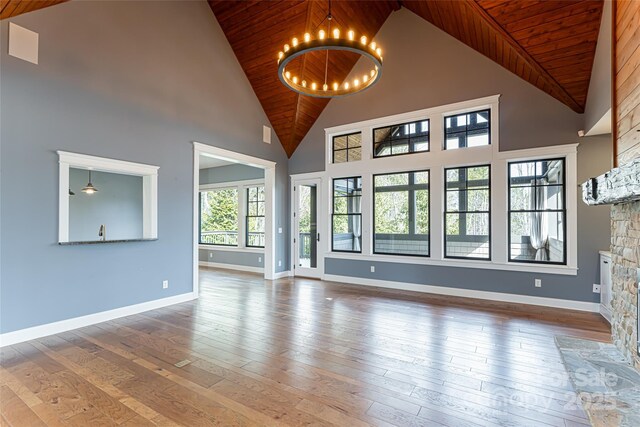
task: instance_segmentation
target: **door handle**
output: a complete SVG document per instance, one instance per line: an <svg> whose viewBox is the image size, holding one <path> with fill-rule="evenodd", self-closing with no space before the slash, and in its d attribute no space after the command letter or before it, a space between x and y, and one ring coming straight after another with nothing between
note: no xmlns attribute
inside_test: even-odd
<svg viewBox="0 0 640 427"><path fill-rule="evenodd" d="M320 242L320 235L321 234L317 233L317 242Z"/></svg>

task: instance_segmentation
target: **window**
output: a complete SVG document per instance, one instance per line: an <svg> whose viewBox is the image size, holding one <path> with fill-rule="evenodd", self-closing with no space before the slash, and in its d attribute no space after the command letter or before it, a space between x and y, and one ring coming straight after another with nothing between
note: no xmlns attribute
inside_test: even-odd
<svg viewBox="0 0 640 427"><path fill-rule="evenodd" d="M490 165L445 169L445 192L446 198L445 221L445 258L467 258L491 260L490 243Z"/></svg>
<svg viewBox="0 0 640 427"><path fill-rule="evenodd" d="M247 195L246 234L246 247L265 247L265 191L264 186L257 186L255 187L250 187L246 189Z"/></svg>
<svg viewBox="0 0 640 427"><path fill-rule="evenodd" d="M392 156L397 155L423 151L429 151L429 120L423 120L414 122L373 129L374 157Z"/></svg>
<svg viewBox="0 0 640 427"><path fill-rule="evenodd" d="M234 246L238 246L238 189L234 187L209 190L200 192L200 243L204 244Z"/></svg>
<svg viewBox="0 0 640 427"><path fill-rule="evenodd" d="M384 254L429 256L429 171L414 172L374 175L374 253Z"/></svg>
<svg viewBox="0 0 640 427"><path fill-rule="evenodd" d="M354 134L342 135L333 137L333 163L339 163L348 162L361 160L361 133L352 133Z"/></svg>
<svg viewBox="0 0 640 427"><path fill-rule="evenodd" d="M348 178L333 179L333 204L332 227L332 250L346 252L361 252L361 205L362 183L361 177L352 177Z"/></svg>
<svg viewBox="0 0 640 427"><path fill-rule="evenodd" d="M509 261L566 264L566 213L564 179L564 159L530 161L509 163Z"/></svg>
<svg viewBox="0 0 640 427"><path fill-rule="evenodd" d="M469 147L485 146L490 144L490 109L485 110L449 116L445 117L445 150Z"/></svg>

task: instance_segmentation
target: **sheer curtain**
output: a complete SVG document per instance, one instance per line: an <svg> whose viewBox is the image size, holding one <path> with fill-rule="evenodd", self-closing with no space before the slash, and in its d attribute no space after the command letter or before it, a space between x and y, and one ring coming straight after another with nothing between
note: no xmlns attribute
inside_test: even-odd
<svg viewBox="0 0 640 427"><path fill-rule="evenodd" d="M361 215L349 215L350 228L353 235L353 242L352 247L354 251L361 251ZM348 213L352 214L357 213L361 213L361 197L350 197L349 202ZM350 195L355 196L355 192Z"/></svg>
<svg viewBox="0 0 640 427"><path fill-rule="evenodd" d="M544 212L539 211L546 209L546 187L542 186L533 187L532 196L532 206L535 211L531 212L530 225L531 223L530 238L531 245L536 251L535 260L540 261L545 261L549 260L549 255L547 246L548 242L548 229L547 218ZM547 184L545 180L533 181L534 184L542 185Z"/></svg>

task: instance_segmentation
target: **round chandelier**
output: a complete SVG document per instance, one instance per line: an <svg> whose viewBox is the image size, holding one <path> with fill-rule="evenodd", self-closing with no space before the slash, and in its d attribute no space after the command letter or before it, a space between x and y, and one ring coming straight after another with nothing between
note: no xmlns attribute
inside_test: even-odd
<svg viewBox="0 0 640 427"><path fill-rule="evenodd" d="M382 73L382 49L373 41L369 42L365 35L358 36L352 29L345 32L346 38L341 37L341 30L335 27L331 29L332 18L331 9L331 0L328 2L328 14L316 29L327 22L327 31L320 29L315 37L307 32L300 39L293 37L290 44L285 44L282 51L278 55L278 75L281 82L287 87L300 94L320 98L333 98L345 96L364 91L379 81ZM349 81L328 81L329 63L329 55L331 51L347 51L355 53L370 60L371 64L367 72L357 75ZM295 75L287 69L287 65L296 58L314 51L326 51L325 59L324 80L316 81Z"/></svg>

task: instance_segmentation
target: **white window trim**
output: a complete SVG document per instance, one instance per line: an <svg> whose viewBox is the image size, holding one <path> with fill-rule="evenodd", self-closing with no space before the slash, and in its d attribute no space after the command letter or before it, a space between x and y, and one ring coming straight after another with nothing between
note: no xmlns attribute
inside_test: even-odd
<svg viewBox="0 0 640 427"><path fill-rule="evenodd" d="M144 164L63 151L57 151L59 158L59 230L58 243L69 243L69 168L75 168L126 175L141 176L143 183L143 240L152 240L158 237L158 166Z"/></svg>
<svg viewBox="0 0 640 427"><path fill-rule="evenodd" d="M264 248L250 247L246 245L246 230L247 200L246 189L252 187L261 186L265 186L265 179L256 179L254 180L249 180L233 181L209 184L203 184L199 186L199 192L210 190L232 188L236 188L238 193L238 221L237 225L238 233L238 246L229 246L197 243L200 249L205 249L221 251L256 253L264 253Z"/></svg>
<svg viewBox="0 0 640 427"><path fill-rule="evenodd" d="M516 271L568 275L577 275L577 143L501 152L499 148L499 94L483 98L338 126L325 129L325 170L322 174L325 188L324 213L330 218L332 205L331 200L333 179L347 177L362 177L362 253L332 252L330 236L322 247L323 258L333 258L415 264ZM508 214L507 205L508 195L507 168L509 162L521 160L535 160L559 157L565 158L566 176L567 265L558 265L523 263L508 261ZM398 255L373 254L373 191L372 182L374 174L420 171L430 170L430 228L430 257L417 257ZM444 169L459 166L486 165L491 165L491 248L492 260L456 259L444 258ZM372 132L374 128L423 119L430 119L430 151L399 156L373 157L372 146ZM491 145L444 150L444 117L487 108L491 110ZM362 160L332 164L333 150L332 137L362 131ZM325 227L327 237L332 235L330 221Z"/></svg>

